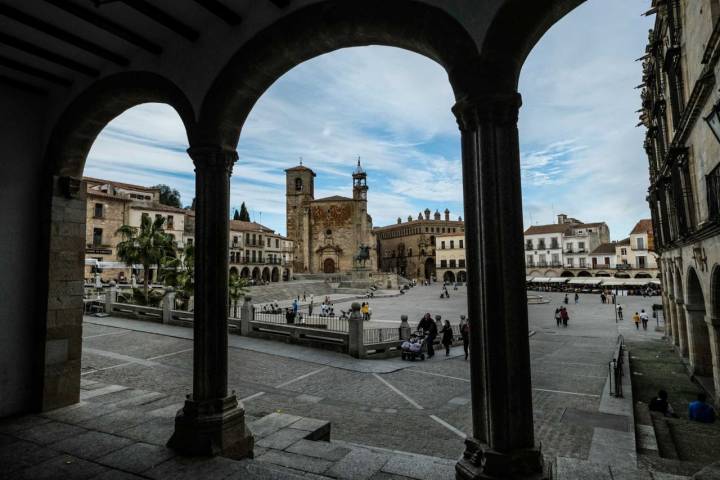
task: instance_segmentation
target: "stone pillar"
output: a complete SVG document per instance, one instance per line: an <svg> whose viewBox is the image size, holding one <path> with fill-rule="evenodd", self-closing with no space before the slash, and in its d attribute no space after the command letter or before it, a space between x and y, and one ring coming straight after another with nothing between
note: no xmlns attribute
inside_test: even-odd
<svg viewBox="0 0 720 480"><path fill-rule="evenodd" d="M708 376L712 375L712 359L710 349L709 331L706 322L706 312L704 304L690 304L686 303L684 307L687 321L688 355L690 363L693 373L703 376Z"/></svg>
<svg viewBox="0 0 720 480"><path fill-rule="evenodd" d="M108 314L112 314L114 309L114 304L117 303L117 287L111 284L110 289L109 287L105 293L104 312Z"/></svg>
<svg viewBox="0 0 720 480"><path fill-rule="evenodd" d="M196 168L195 276L193 391L176 417L174 433L167 445L184 455L221 455L233 458L253 457L253 436L245 424L244 409L234 394L228 394L227 381L228 354L227 350L228 334L227 308L228 304L229 208L230 174L237 157L236 151L227 151L217 147L190 147L188 152Z"/></svg>
<svg viewBox="0 0 720 480"><path fill-rule="evenodd" d="M364 323L362 315L360 312L361 305L357 302L353 302L351 306L351 311L348 322L349 326L349 349L348 353L355 358L364 358L365 354L363 328L364 330Z"/></svg>
<svg viewBox="0 0 720 480"><path fill-rule="evenodd" d="M716 394L715 397L715 403L716 407L720 408L720 318L710 315L706 316L706 322L708 327L712 358L713 374L714 386Z"/></svg>
<svg viewBox="0 0 720 480"><path fill-rule="evenodd" d="M685 315L685 311L683 307L683 299L676 299L675 303L676 303L675 307L679 336L677 345L680 352L681 356L688 357L688 333Z"/></svg>
<svg viewBox="0 0 720 480"><path fill-rule="evenodd" d="M400 336L400 340L408 340L412 334L412 330L408 322L408 315L401 315Z"/></svg>
<svg viewBox="0 0 720 480"><path fill-rule="evenodd" d="M162 301L162 324L169 324L172 319L172 310L174 310L175 298L175 293L172 287L168 287Z"/></svg>
<svg viewBox="0 0 720 480"><path fill-rule="evenodd" d="M252 330L252 325L251 323L254 319L254 307L250 296L244 296L244 302L241 308L240 318L241 328L241 336L249 336Z"/></svg>
<svg viewBox="0 0 720 480"><path fill-rule="evenodd" d="M665 334L668 340L673 341L673 339L676 335L674 327L670 313L670 301L667 294L663 293L661 299L662 297L662 304L663 308L662 312L665 323Z"/></svg>
<svg viewBox="0 0 720 480"><path fill-rule="evenodd" d="M534 441L528 326L528 315L526 295L519 145L517 123L521 99L518 93L485 95L478 98L460 100L453 108L461 131L468 289L468 316L471 322L470 337L471 382L473 431L466 441L466 451L456 467L458 479L543 479L543 461L541 453Z"/></svg>

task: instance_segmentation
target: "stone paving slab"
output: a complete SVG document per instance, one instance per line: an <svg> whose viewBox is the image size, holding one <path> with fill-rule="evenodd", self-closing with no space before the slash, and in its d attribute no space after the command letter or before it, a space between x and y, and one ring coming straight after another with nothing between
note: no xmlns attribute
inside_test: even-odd
<svg viewBox="0 0 720 480"><path fill-rule="evenodd" d="M382 468L383 472L417 479L436 480L453 480L455 477L455 470L454 465L450 466L437 463L429 459L424 460L417 457L392 456Z"/></svg>
<svg viewBox="0 0 720 480"><path fill-rule="evenodd" d="M354 449L342 459L336 463L327 471L327 475L343 480L367 480L380 471L390 458L390 455L371 451L366 449Z"/></svg>
<svg viewBox="0 0 720 480"><path fill-rule="evenodd" d="M328 470L333 464L331 462L317 458L314 458L276 450L269 450L265 453L255 458L259 462L269 463L296 470L303 472L307 472L317 474L322 474Z"/></svg>
<svg viewBox="0 0 720 480"><path fill-rule="evenodd" d="M102 473L107 471L107 468L101 465L68 455L60 455L26 469L22 473L22 478L37 480L53 480L62 479L83 480L92 478Z"/></svg>
<svg viewBox="0 0 720 480"><path fill-rule="evenodd" d="M149 444L138 442L99 458L95 461L109 467L133 473L141 473L158 465L175 456L174 452L167 448Z"/></svg>
<svg viewBox="0 0 720 480"><path fill-rule="evenodd" d="M256 441L291 425L302 418L298 416L279 413L273 413L251 423L249 426L255 437Z"/></svg>
<svg viewBox="0 0 720 480"><path fill-rule="evenodd" d="M283 450L300 440L305 438L308 434L306 431L289 428L285 428L268 435L256 441L256 444L261 447L270 449Z"/></svg>
<svg viewBox="0 0 720 480"><path fill-rule="evenodd" d="M47 445L69 437L79 435L88 431L83 428L65 423L60 422L50 421L15 433L16 437L41 445Z"/></svg>
<svg viewBox="0 0 720 480"><path fill-rule="evenodd" d="M50 448L79 457L79 458L91 460L103 456L132 444L132 440L105 433L93 431L89 431L79 435L64 439L49 445Z"/></svg>
<svg viewBox="0 0 720 480"><path fill-rule="evenodd" d="M318 458L334 462L339 461L352 451L348 448L342 447L329 442L323 442L301 439L285 449L288 452Z"/></svg>

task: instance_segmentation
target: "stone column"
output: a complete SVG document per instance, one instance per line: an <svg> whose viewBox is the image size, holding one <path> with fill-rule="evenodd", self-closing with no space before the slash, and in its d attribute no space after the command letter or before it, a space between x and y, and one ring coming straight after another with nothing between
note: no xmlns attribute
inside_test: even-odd
<svg viewBox="0 0 720 480"><path fill-rule="evenodd" d="M711 348L713 377L715 390L716 394L715 399L715 403L716 407L720 408L720 318L711 315L705 316L708 329Z"/></svg>
<svg viewBox="0 0 720 480"><path fill-rule="evenodd" d="M678 336L677 327L676 323L674 319L674 308L672 308L674 300L673 296L669 294L664 293L662 294L663 306L663 315L665 319L666 325L666 335L668 336L668 340L672 343L675 343Z"/></svg>
<svg viewBox="0 0 720 480"><path fill-rule="evenodd" d="M523 227L519 146L517 123L521 99L518 93L488 95L459 101L453 108L461 131L468 289L468 315L470 322L470 347L473 432L466 442L466 451L456 467L458 479L487 479L502 478L529 479L544 478L542 456L534 441L528 329L528 316L525 281Z"/></svg>
<svg viewBox="0 0 720 480"><path fill-rule="evenodd" d="M244 298L244 302L241 308L240 316L241 330L241 336L249 336L252 331L252 321L254 321L254 308L251 297L246 295Z"/></svg>
<svg viewBox="0 0 720 480"><path fill-rule="evenodd" d="M361 305L357 302L353 302L351 306L351 312L348 321L349 330L348 334L349 349L348 353L355 358L365 358L364 333L364 323L362 315L360 312Z"/></svg>
<svg viewBox="0 0 720 480"><path fill-rule="evenodd" d="M408 315L401 315L400 336L400 340L409 340L412 333L412 330L408 322Z"/></svg>
<svg viewBox="0 0 720 480"><path fill-rule="evenodd" d="M172 312L175 307L175 297L176 293L172 287L167 287L165 295L162 301L162 323L167 324L171 323L172 319Z"/></svg>
<svg viewBox="0 0 720 480"><path fill-rule="evenodd" d="M710 349L710 344L708 327L706 323L706 310L704 304L692 304L686 303L684 307L687 321L688 353L689 361L693 371L696 375L707 376L712 375L712 359Z"/></svg>
<svg viewBox="0 0 720 480"><path fill-rule="evenodd" d="M688 333L687 326L683 304L684 303L682 299L676 298L675 304L675 309L678 327L679 337L677 345L682 356L687 357L688 355Z"/></svg>
<svg viewBox="0 0 720 480"><path fill-rule="evenodd" d="M233 458L253 457L253 436L245 424L244 409L234 394L228 394L227 381L228 352L227 347L228 323L227 318L228 296L228 268L229 246L228 242L230 177L233 165L237 159L237 152L220 149L219 147L191 147L188 152L196 167L195 278L193 391L176 417L174 433L167 445L184 455L222 455Z"/></svg>

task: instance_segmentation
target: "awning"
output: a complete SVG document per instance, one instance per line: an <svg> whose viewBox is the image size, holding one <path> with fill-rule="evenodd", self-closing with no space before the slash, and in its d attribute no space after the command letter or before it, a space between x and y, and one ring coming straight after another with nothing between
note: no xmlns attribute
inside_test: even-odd
<svg viewBox="0 0 720 480"><path fill-rule="evenodd" d="M569 285L573 285L594 286L599 285L603 280L603 278L589 277L577 277L571 279L568 283Z"/></svg>
<svg viewBox="0 0 720 480"><path fill-rule="evenodd" d="M653 279L649 278L633 278L629 279L622 279L625 286L644 286L649 284L652 283Z"/></svg>
<svg viewBox="0 0 720 480"><path fill-rule="evenodd" d="M551 279L547 277L534 277L532 281L534 283L548 283Z"/></svg>
<svg viewBox="0 0 720 480"><path fill-rule="evenodd" d="M553 277L548 279L548 283L565 283L570 279L567 277Z"/></svg>
<svg viewBox="0 0 720 480"><path fill-rule="evenodd" d="M526 276L526 282L528 283L532 282L534 277L528 276Z"/></svg>

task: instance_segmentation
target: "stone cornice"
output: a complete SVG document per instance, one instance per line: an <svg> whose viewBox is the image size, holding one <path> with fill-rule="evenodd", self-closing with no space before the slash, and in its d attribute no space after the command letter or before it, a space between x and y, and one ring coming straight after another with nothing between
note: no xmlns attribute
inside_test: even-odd
<svg viewBox="0 0 720 480"><path fill-rule="evenodd" d="M237 151L232 150L228 150L215 146L198 146L194 147L190 147L187 151L197 169L218 169L227 171L228 174L232 173L232 168L238 157Z"/></svg>

